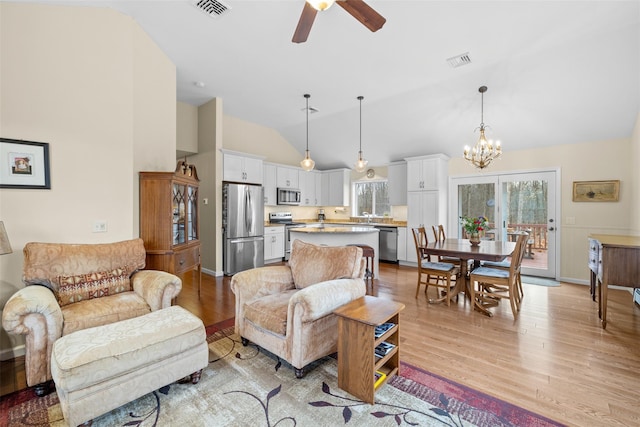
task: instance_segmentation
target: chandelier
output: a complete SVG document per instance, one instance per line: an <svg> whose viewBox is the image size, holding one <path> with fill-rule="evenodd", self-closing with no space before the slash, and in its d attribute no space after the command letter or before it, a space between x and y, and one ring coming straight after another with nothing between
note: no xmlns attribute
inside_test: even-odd
<svg viewBox="0 0 640 427"><path fill-rule="evenodd" d="M482 169L488 166L492 161L500 156L502 152L502 149L499 141L496 141L495 146L491 140L487 140L485 134L485 129L486 129L483 118L483 95L487 90L487 86L482 86L478 89L481 94L481 122L479 127L480 137L473 149L468 146L464 146L464 158L479 169Z"/></svg>
<svg viewBox="0 0 640 427"><path fill-rule="evenodd" d="M368 161L363 158L362 151L362 104L363 96L358 96L357 98L360 102L360 146L358 154L358 159L353 168L358 172L363 172L367 169Z"/></svg>
<svg viewBox="0 0 640 427"><path fill-rule="evenodd" d="M305 171L309 171L313 170L315 166L315 162L311 158L309 152L309 102L310 94L303 94L306 99L306 145L305 158L300 162L301 168Z"/></svg>

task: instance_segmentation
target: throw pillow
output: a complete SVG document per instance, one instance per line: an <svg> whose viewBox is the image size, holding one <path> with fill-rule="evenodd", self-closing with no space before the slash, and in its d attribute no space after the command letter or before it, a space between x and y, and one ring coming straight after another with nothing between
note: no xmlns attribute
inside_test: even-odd
<svg viewBox="0 0 640 427"><path fill-rule="evenodd" d="M296 239L293 243L289 263L296 288L301 289L310 285L330 280L345 278L357 278L360 272L361 249L355 246L320 246L304 242Z"/></svg>
<svg viewBox="0 0 640 427"><path fill-rule="evenodd" d="M62 276L58 277L59 288L56 296L61 307L62 306L84 300L97 298L131 290L129 266L125 266L106 271L96 272L78 275Z"/></svg>

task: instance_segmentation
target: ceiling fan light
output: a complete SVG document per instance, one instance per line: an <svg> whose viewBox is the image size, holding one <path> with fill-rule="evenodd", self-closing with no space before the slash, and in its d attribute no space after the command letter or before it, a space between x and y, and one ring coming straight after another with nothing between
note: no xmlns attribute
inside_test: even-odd
<svg viewBox="0 0 640 427"><path fill-rule="evenodd" d="M307 0L307 4L308 3L315 9L319 11L323 11L326 10L332 6L335 0Z"/></svg>

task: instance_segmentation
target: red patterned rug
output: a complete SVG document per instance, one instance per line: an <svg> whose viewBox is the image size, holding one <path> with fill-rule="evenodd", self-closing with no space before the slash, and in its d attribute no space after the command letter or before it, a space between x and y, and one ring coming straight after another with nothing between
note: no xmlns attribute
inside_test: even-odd
<svg viewBox="0 0 640 427"><path fill-rule="evenodd" d="M255 346L242 347L238 336L233 333L233 319L206 328L211 351L210 363L198 385L184 384L171 384L93 420L93 426L171 426L175 425L226 426L315 426L401 426L562 426L554 421L408 364L402 363L400 373L377 391L374 406L364 403L338 388L335 358L329 357L317 362L302 380L296 379L290 366L285 362ZM55 392L39 399L29 390L23 390L0 398L0 426L65 426Z"/></svg>

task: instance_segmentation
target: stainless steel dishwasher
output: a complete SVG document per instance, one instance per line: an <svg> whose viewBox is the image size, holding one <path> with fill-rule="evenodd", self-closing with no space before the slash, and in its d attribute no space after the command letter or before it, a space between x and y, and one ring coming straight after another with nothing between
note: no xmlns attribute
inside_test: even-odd
<svg viewBox="0 0 640 427"><path fill-rule="evenodd" d="M379 252L378 256L380 261L394 262L398 262L397 251L397 227L375 226L379 231Z"/></svg>

